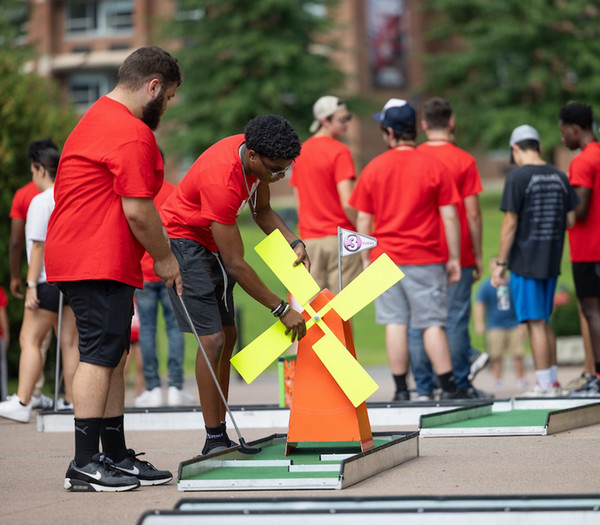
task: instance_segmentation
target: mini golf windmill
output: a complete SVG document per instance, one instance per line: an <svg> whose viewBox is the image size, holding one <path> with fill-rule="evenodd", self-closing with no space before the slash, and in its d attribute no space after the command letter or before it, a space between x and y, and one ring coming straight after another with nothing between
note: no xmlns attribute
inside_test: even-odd
<svg viewBox="0 0 600 525"><path fill-rule="evenodd" d="M306 336L299 342L294 393L290 414L288 448L300 442L332 442L359 441L363 450L371 448L373 443L365 402L379 387L357 361L349 319L378 296L405 276L388 256L383 254L336 296L328 290L320 291L319 286L303 265L293 266L297 256L278 229L255 247L258 254L303 307L307 330ZM290 336L285 334L285 326L280 322L276 322L231 359L231 362L248 384L255 379L291 345Z"/></svg>

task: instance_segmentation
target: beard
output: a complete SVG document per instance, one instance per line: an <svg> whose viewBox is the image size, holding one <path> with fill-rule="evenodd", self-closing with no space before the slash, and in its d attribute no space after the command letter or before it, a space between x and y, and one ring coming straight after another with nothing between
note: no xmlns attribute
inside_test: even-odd
<svg viewBox="0 0 600 525"><path fill-rule="evenodd" d="M161 88L160 93L152 100L145 105L142 109L143 112L141 120L149 126L152 131L154 131L158 128L164 109L165 94Z"/></svg>

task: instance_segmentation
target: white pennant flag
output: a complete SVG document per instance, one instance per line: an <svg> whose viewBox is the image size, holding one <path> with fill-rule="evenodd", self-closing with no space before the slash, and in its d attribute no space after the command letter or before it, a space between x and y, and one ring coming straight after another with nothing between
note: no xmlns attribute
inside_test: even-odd
<svg viewBox="0 0 600 525"><path fill-rule="evenodd" d="M338 227L338 238L340 249L341 258L342 257L358 253L364 250L374 248L377 244L377 239L373 237Z"/></svg>

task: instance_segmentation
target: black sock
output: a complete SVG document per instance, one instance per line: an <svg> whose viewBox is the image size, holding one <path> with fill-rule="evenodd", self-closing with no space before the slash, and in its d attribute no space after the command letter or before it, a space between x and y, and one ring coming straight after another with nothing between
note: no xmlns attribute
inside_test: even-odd
<svg viewBox="0 0 600 525"><path fill-rule="evenodd" d="M209 427L205 426L206 432L206 441L224 441L224 434L222 424L217 427Z"/></svg>
<svg viewBox="0 0 600 525"><path fill-rule="evenodd" d="M226 425L226 421L222 421L220 427L223 434L224 439L228 446L231 446L231 441L227 433Z"/></svg>
<svg viewBox="0 0 600 525"><path fill-rule="evenodd" d="M400 375L393 375L394 380L396 388L396 392L405 391L407 390L406 378L406 374L402 374Z"/></svg>
<svg viewBox="0 0 600 525"><path fill-rule="evenodd" d="M119 462L127 457L127 449L125 443L124 429L123 425L124 419L124 415L115 417L102 419L101 435L100 433L104 454L115 462Z"/></svg>
<svg viewBox="0 0 600 525"><path fill-rule="evenodd" d="M595 372L597 376L600 376L600 362L595 362Z"/></svg>
<svg viewBox="0 0 600 525"><path fill-rule="evenodd" d="M451 392L455 392L457 388L454 379L453 372L451 371L444 374L438 375L439 380L441 388L445 391Z"/></svg>
<svg viewBox="0 0 600 525"><path fill-rule="evenodd" d="M102 418L74 418L75 436L75 462L80 468L91 462L93 456L99 452L99 445L102 422Z"/></svg>

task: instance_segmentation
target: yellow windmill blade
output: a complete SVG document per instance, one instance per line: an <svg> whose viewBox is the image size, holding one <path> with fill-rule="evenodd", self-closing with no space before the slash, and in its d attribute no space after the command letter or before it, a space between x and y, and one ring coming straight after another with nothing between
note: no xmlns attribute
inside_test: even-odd
<svg viewBox="0 0 600 525"><path fill-rule="evenodd" d="M333 332L329 331L312 346L314 351L345 394L356 408L369 398L379 387L353 356L349 353L347 349L340 341Z"/></svg>
<svg viewBox="0 0 600 525"><path fill-rule="evenodd" d="M329 307L337 312L344 321L348 320L368 304L404 277L404 274L390 258L385 252L372 263L347 286L338 293L328 304Z"/></svg>
<svg viewBox="0 0 600 525"><path fill-rule="evenodd" d="M251 383L257 377L291 345L291 336L285 334L286 327L280 322L277 322L241 350L231 358L231 363L236 369L247 383Z"/></svg>
<svg viewBox="0 0 600 525"><path fill-rule="evenodd" d="M299 303L303 306L320 291L319 286L307 270L303 264L294 267L293 264L297 256L279 230L275 230L256 246L255 250Z"/></svg>

